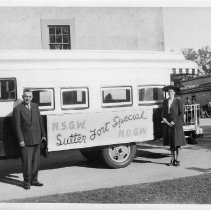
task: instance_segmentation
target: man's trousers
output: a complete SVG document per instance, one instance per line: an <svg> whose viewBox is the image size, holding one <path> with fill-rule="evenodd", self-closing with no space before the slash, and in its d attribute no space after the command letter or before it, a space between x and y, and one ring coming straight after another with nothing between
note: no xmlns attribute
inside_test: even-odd
<svg viewBox="0 0 211 210"><path fill-rule="evenodd" d="M21 147L21 151L22 165L23 175L24 181L28 183L35 182L37 181L39 168L40 162L40 145L38 145L40 144L36 145Z"/></svg>

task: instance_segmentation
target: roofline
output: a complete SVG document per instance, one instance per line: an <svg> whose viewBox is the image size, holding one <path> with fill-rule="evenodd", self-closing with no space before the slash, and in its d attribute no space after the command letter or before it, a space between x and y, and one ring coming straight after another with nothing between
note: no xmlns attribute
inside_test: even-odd
<svg viewBox="0 0 211 210"><path fill-rule="evenodd" d="M175 52L155 51L137 51L115 50L0 50L0 61L2 60L19 59L23 60L24 59L46 59L50 58L61 59L76 59L78 58L86 60L89 59L101 59L99 58L108 59L126 59L126 60L130 59L134 60L138 59L145 60L164 60L167 58L173 60L185 60L184 56L179 52Z"/></svg>
<svg viewBox="0 0 211 210"><path fill-rule="evenodd" d="M37 65L46 64L51 63L58 67L60 65L64 65L71 62L71 66L77 66L83 64L92 67L101 66L99 65L107 66L112 65L114 66L119 65L123 66L123 64L128 67L145 68L149 68L153 66L159 68L168 68L170 69L175 67L186 68L197 68L197 64L195 62L186 60L181 52L150 51L131 51L109 50L69 50L65 51L57 50L0 50L0 68L2 69L8 66L14 65L14 63L19 64L20 69L24 64L29 65L33 63Z"/></svg>

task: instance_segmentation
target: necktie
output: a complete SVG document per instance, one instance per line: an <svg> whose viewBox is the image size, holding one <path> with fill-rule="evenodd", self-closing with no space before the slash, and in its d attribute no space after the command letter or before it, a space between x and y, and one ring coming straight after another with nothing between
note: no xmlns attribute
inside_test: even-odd
<svg viewBox="0 0 211 210"><path fill-rule="evenodd" d="M30 109L30 105L28 104L27 103L26 107L29 111Z"/></svg>

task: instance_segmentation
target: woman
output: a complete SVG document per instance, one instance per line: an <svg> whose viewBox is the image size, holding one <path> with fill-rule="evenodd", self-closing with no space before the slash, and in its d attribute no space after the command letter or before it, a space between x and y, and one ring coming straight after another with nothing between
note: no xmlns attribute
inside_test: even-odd
<svg viewBox="0 0 211 210"><path fill-rule="evenodd" d="M180 90L179 87L170 85L169 86L165 86L162 91L168 92L169 97L163 101L162 119L163 127L163 144L166 145L170 146L171 154L171 160L169 164L170 165L178 166L180 165L180 161L178 159L180 146L184 145L185 143L183 128L184 117L183 106L181 99L177 96L175 96L175 93Z"/></svg>

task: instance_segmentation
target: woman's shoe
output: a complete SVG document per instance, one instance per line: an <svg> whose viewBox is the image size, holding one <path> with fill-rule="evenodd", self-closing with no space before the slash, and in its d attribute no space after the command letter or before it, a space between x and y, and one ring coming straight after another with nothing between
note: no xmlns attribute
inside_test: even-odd
<svg viewBox="0 0 211 210"><path fill-rule="evenodd" d="M179 166L180 165L180 161L176 160L175 159L174 164L175 166Z"/></svg>
<svg viewBox="0 0 211 210"><path fill-rule="evenodd" d="M173 160L171 160L169 164L168 165L168 166L172 166L173 164Z"/></svg>

